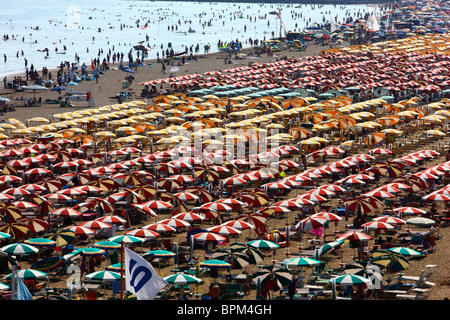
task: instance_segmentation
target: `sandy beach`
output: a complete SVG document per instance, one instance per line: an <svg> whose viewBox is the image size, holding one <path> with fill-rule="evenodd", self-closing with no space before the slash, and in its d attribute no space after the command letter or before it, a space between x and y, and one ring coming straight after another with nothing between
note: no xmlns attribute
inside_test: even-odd
<svg viewBox="0 0 450 320"><path fill-rule="evenodd" d="M250 56L240 59L233 58L230 64L225 64L224 59L228 55L224 53L217 53L205 55L199 55L197 61L188 61L183 65L168 66L165 76L161 71L161 65L152 60L144 61L144 66L137 68L133 84L128 88L134 91L134 97L130 97L129 101L138 100L138 96L143 87L140 82L153 80L168 77L171 73L175 76L204 73L208 71L217 71L237 67L247 66L251 63L265 63L278 61L284 56L297 59L303 57L317 55L322 51L331 47L310 44L305 51L297 52L287 50L278 52L271 56L263 53L260 57ZM428 300L441 300L450 296L450 281L448 267L450 260L450 255L447 249L449 242L449 228L441 228L440 233L440 238L437 242L436 250L421 259L410 261L410 268L404 271L404 275L418 276L427 265L436 265L435 272L428 280L435 283L434 289L431 293ZM117 99L111 98L123 91L122 83L129 74L117 69L117 65L110 67L117 70L107 70L102 74L97 83L93 81L83 81L73 89L80 92L90 91L95 103L95 107L107 106L117 103ZM48 117L55 113L69 112L88 108L86 102L74 102L75 107L61 107L57 104L46 104L36 107L26 107L20 106L21 102L13 100L11 104L15 104L15 110L2 115L0 119L7 121L12 117L25 123L27 119L39 116ZM266 258L281 261L298 252L299 241L292 241L289 250L280 249L275 253L269 252ZM32 92L20 93L5 89L1 89L0 95L10 99L22 95L28 98L35 96ZM269 229L273 230L287 222L293 224L294 214L288 220L280 219L269 219L268 224ZM58 93L47 90L38 92L35 95L42 98L42 102L48 99L57 99ZM418 146L414 149L404 151L405 155L423 149L435 150L435 144L440 141L433 141L426 145ZM200 285L197 293L202 294L208 292L208 286L214 279L207 275L203 278L205 282ZM342 261L348 262L353 260L354 250L347 247L342 250L343 254ZM172 260L170 262L162 266L160 272L165 276L171 274L174 268ZM51 282L50 286L60 288L66 288L66 280L68 276L64 275L57 282ZM445 161L445 154L426 163L428 167ZM185 232L174 235L173 241L179 243L186 242ZM331 256L330 266L337 268L341 261L341 257ZM250 300L256 300L256 291L252 283L252 291L243 299ZM203 260L204 250L196 250L195 254L199 261ZM313 237L304 236L302 246L306 248L310 245L308 241ZM339 232L345 230L345 221L341 221L337 227ZM243 232L237 240L245 241L249 233ZM293 189L287 198L292 198L301 191ZM246 270L250 274L257 270L256 266L252 265ZM102 270L109 262L105 260L97 270ZM103 299L103 290L98 290L99 299ZM218 278L219 283L225 284L225 278ZM75 298L84 298L84 294L77 294ZM252 49L245 49L244 53L249 53ZM175 67L179 70L173 72L169 71ZM368 152L366 147L359 152ZM106 298L111 297L108 290ZM312 272L305 269L305 274ZM274 298L280 293L275 292ZM337 205L333 201L330 205ZM225 271L218 272L225 275ZM168 88L166 83L163 88ZM148 100L146 104L152 104ZM159 218L165 218L162 214ZM86 241L85 246L90 245ZM138 246L135 250L141 250Z"/></svg>

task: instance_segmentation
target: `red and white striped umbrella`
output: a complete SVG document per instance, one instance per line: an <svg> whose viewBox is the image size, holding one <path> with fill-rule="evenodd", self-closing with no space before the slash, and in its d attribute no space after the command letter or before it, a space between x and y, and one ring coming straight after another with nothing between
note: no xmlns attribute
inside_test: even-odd
<svg viewBox="0 0 450 320"><path fill-rule="evenodd" d="M153 224L147 225L141 228L154 231L158 233L168 233L175 232L176 230L176 228L170 226L165 224L159 223L155 223Z"/></svg>
<svg viewBox="0 0 450 320"><path fill-rule="evenodd" d="M19 177L14 175L1 175L0 178L0 182L21 182L22 180L23 179Z"/></svg>
<svg viewBox="0 0 450 320"><path fill-rule="evenodd" d="M361 195L372 196L376 198L393 198L396 196L392 194L382 190L374 190L367 192Z"/></svg>
<svg viewBox="0 0 450 320"><path fill-rule="evenodd" d="M369 153L373 154L386 155L392 154L393 153L389 150L384 148L377 148L369 150Z"/></svg>
<svg viewBox="0 0 450 320"><path fill-rule="evenodd" d="M178 175L174 175L167 178L165 179L178 181L180 182L185 183L191 183L195 181L195 179L189 176L180 174Z"/></svg>
<svg viewBox="0 0 450 320"><path fill-rule="evenodd" d="M2 193L0 193L0 201L6 201L15 200L15 197L14 196Z"/></svg>
<svg viewBox="0 0 450 320"><path fill-rule="evenodd" d="M311 190L307 192L307 193L314 195L318 195L324 197L331 197L336 195L336 193L325 188L318 188Z"/></svg>
<svg viewBox="0 0 450 320"><path fill-rule="evenodd" d="M387 192L391 194L395 194L400 193L403 191L389 184L385 185L383 185L371 191L373 191L377 190Z"/></svg>
<svg viewBox="0 0 450 320"><path fill-rule="evenodd" d="M198 208L201 210L207 210L224 211L232 211L232 207L229 206L223 203L214 202L210 202L202 205Z"/></svg>
<svg viewBox="0 0 450 320"><path fill-rule="evenodd" d="M11 203L11 204L21 210L25 210L34 209L38 207L39 206L35 204L27 201L15 201Z"/></svg>
<svg viewBox="0 0 450 320"><path fill-rule="evenodd" d="M302 205L297 202L293 200L281 200L283 201L279 201L273 204L274 206L278 206L285 207L289 209L293 210L297 209L302 208Z"/></svg>
<svg viewBox="0 0 450 320"><path fill-rule="evenodd" d="M63 217L81 217L82 215L82 213L78 211L68 207L64 207L51 211L50 213L51 215Z"/></svg>
<svg viewBox="0 0 450 320"><path fill-rule="evenodd" d="M303 231L312 230L321 227L327 222L327 218L323 217L315 216L311 216L301 220L295 225L295 229L298 229Z"/></svg>
<svg viewBox="0 0 450 320"><path fill-rule="evenodd" d="M239 220L230 220L226 222L221 225L233 227L234 228L240 230L254 229L255 227L255 226L245 221Z"/></svg>
<svg viewBox="0 0 450 320"><path fill-rule="evenodd" d="M297 198L304 199L311 201L315 203L322 203L328 201L328 199L320 195L316 194L309 193L305 193L297 196Z"/></svg>
<svg viewBox="0 0 450 320"><path fill-rule="evenodd" d="M343 219L343 218L336 214L329 212L319 212L317 213L312 215L312 217L316 217L315 216L319 217L323 217L327 219L329 221L339 221Z"/></svg>
<svg viewBox="0 0 450 320"><path fill-rule="evenodd" d="M389 231L394 230L394 226L391 225L391 224L381 221L371 221L361 225L363 228L367 228L368 230L385 231Z"/></svg>
<svg viewBox="0 0 450 320"><path fill-rule="evenodd" d="M74 232L76 236L93 236L95 233L95 231L89 228L81 226L71 226L64 228Z"/></svg>
<svg viewBox="0 0 450 320"><path fill-rule="evenodd" d="M355 241L366 241L374 239L371 236L361 232L353 231L349 231L345 233L340 235L339 236L336 240L339 241L346 240L346 239L352 242Z"/></svg>
<svg viewBox="0 0 450 320"><path fill-rule="evenodd" d="M50 193L50 194L43 195L44 198L48 200L63 201L67 201L72 199L71 197L61 194L54 193Z"/></svg>
<svg viewBox="0 0 450 320"><path fill-rule="evenodd" d="M139 237L147 239L154 239L160 237L160 234L155 231L148 229L141 228L137 228L137 229L130 230L124 233L127 235L130 235Z"/></svg>
<svg viewBox="0 0 450 320"><path fill-rule="evenodd" d="M88 194L86 193L88 192L73 188L67 188L69 189L65 189L56 191L56 193L65 195L70 196L78 196Z"/></svg>
<svg viewBox="0 0 450 320"><path fill-rule="evenodd" d="M157 210L165 210L170 208L173 206L169 203L164 201L156 200L152 200L148 201L141 204L144 205L152 209Z"/></svg>
<svg viewBox="0 0 450 320"><path fill-rule="evenodd" d="M181 219L169 218L170 219L166 219L159 221L158 222L158 223L167 225L177 229L180 228L186 228L190 226L190 223Z"/></svg>
<svg viewBox="0 0 450 320"><path fill-rule="evenodd" d="M268 183L261 186L273 190L287 190L291 189L291 187L284 183L279 181L276 182Z"/></svg>
<svg viewBox="0 0 450 320"><path fill-rule="evenodd" d="M259 179L259 178L253 175L246 173L242 173L244 174L239 174L234 177L241 179L242 179L246 181L258 181Z"/></svg>
<svg viewBox="0 0 450 320"><path fill-rule="evenodd" d="M9 157L16 156L20 156L24 155L24 152L20 151L17 149L8 149L10 150L6 150L0 153L0 156Z"/></svg>
<svg viewBox="0 0 450 320"><path fill-rule="evenodd" d="M400 213L408 215L425 214L426 212L427 211L418 208L412 207L401 207L393 209L393 212Z"/></svg>
<svg viewBox="0 0 450 320"><path fill-rule="evenodd" d="M180 213L173 216L172 218L176 219L180 219L186 221L190 223L200 221L202 221L206 218L202 216L202 215L191 212L183 212L185 213Z"/></svg>
<svg viewBox="0 0 450 320"><path fill-rule="evenodd" d="M94 220L97 221L99 221L110 225L112 224L116 224L120 225L121 224L125 224L127 221L119 216L115 215L107 215L98 218Z"/></svg>
<svg viewBox="0 0 450 320"><path fill-rule="evenodd" d="M422 198L423 200L430 201L447 202L449 202L450 201L450 197L442 194L430 194L423 197Z"/></svg>
<svg viewBox="0 0 450 320"><path fill-rule="evenodd" d="M7 162L7 166L8 165L14 168L28 168L26 167L30 166L30 162L28 162L22 159L23 160L12 160Z"/></svg>
<svg viewBox="0 0 450 320"><path fill-rule="evenodd" d="M243 179L235 177L231 177L221 180L221 183L225 186L239 186L243 185L247 183L247 181Z"/></svg>
<svg viewBox="0 0 450 320"><path fill-rule="evenodd" d="M387 223L394 226L400 225L404 225L406 222L407 221L391 216L378 216L380 217L376 217L372 220L377 221L379 221Z"/></svg>
<svg viewBox="0 0 450 320"><path fill-rule="evenodd" d="M336 193L340 192L344 192L347 191L346 189L338 185L330 184L326 184L328 185L324 185L317 187L320 189L324 189L335 192Z"/></svg>
<svg viewBox="0 0 450 320"><path fill-rule="evenodd" d="M214 201L217 203L221 203L232 207L235 206L244 206L247 204L244 202L240 201L236 199L230 198L224 198L226 199L221 199Z"/></svg>
<svg viewBox="0 0 450 320"><path fill-rule="evenodd" d="M23 189L32 193L46 192L46 188L43 186L36 184L28 184L18 187L21 189Z"/></svg>
<svg viewBox="0 0 450 320"><path fill-rule="evenodd" d="M31 194L32 193L24 189L18 188L10 188L3 191L1 192L4 194L16 197L19 197Z"/></svg>
<svg viewBox="0 0 450 320"><path fill-rule="evenodd" d="M149 214L149 215L154 217L158 217L157 213L152 209L148 207L144 204L130 204L133 206L139 209L145 213Z"/></svg>
<svg viewBox="0 0 450 320"><path fill-rule="evenodd" d="M92 220L93 221L89 221L79 224L79 226L86 227L95 230L109 229L113 227L112 226L106 223L98 221Z"/></svg>
<svg viewBox="0 0 450 320"><path fill-rule="evenodd" d="M77 165L75 163L68 161L62 161L64 162L59 162L54 165L53 167L55 168L68 169L75 168Z"/></svg>
<svg viewBox="0 0 450 320"><path fill-rule="evenodd" d="M207 229L210 232L216 233L223 236L230 236L237 235L241 234L241 231L232 227L223 225L217 225L219 226L214 226Z"/></svg>
<svg viewBox="0 0 450 320"><path fill-rule="evenodd" d="M192 193L188 192L182 192L174 194L175 197L180 200L184 202L190 201L194 201L199 199L199 197Z"/></svg>
<svg viewBox="0 0 450 320"><path fill-rule="evenodd" d="M29 175L43 175L51 173L51 171L46 169L40 168L32 168L34 169L30 169L24 172L24 174Z"/></svg>
<svg viewBox="0 0 450 320"><path fill-rule="evenodd" d="M83 186L77 186L72 188L75 190L79 190L88 193L88 192L95 193L99 193L104 191L100 188L93 186L89 185L85 185Z"/></svg>
<svg viewBox="0 0 450 320"><path fill-rule="evenodd" d="M77 165L84 165L89 166L93 165L93 162L89 160L85 159L74 159L76 160L72 160L71 162Z"/></svg>
<svg viewBox="0 0 450 320"><path fill-rule="evenodd" d="M305 198L295 198L292 200L299 204L303 206L314 205L315 205L315 202L312 201Z"/></svg>
<svg viewBox="0 0 450 320"><path fill-rule="evenodd" d="M217 242L226 240L226 238L216 233L212 232L202 232L194 235L194 240L203 242L208 241L217 241Z"/></svg>

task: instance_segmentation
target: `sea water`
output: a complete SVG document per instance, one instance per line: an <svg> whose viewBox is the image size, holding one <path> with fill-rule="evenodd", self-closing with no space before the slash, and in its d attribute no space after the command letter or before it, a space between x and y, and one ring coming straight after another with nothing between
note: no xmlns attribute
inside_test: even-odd
<svg viewBox="0 0 450 320"><path fill-rule="evenodd" d="M154 59L170 46L177 52L183 52L186 47L199 47L199 51L194 53L205 53L205 47L210 46L209 52L218 52L217 41L228 42L239 40L245 48L250 46L249 38L261 41L294 30L300 31L309 26L326 21L344 22L346 18L360 16L377 8L365 5L319 5L195 2L150 1L134 0L23 0L19 2L15 0L2 0L0 14L0 77L11 74L25 71L25 58L29 69L32 63L35 69L40 70L44 67L54 68L64 61L74 62L76 54L80 59L80 63L86 62L89 66L93 58L103 59L109 53L124 53L124 62L128 62L128 52L136 45L140 44L151 48L146 59ZM137 56L133 49L133 57ZM43 50L48 49L48 54Z"/></svg>

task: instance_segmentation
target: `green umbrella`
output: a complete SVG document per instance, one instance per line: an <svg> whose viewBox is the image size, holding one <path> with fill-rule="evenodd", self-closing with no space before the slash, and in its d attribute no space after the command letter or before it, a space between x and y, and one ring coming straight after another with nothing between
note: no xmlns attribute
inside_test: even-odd
<svg viewBox="0 0 450 320"><path fill-rule="evenodd" d="M279 249L280 247L279 245L273 242L266 240L252 240L247 243L248 245L253 247L256 248L264 250L270 250Z"/></svg>
<svg viewBox="0 0 450 320"><path fill-rule="evenodd" d="M99 271L91 273L85 275L85 280L93 281L97 281L104 282L120 280L121 276L120 273L104 270L106 271Z"/></svg>
<svg viewBox="0 0 450 320"><path fill-rule="evenodd" d="M368 279L364 277L352 274L349 274L345 275L339 276L330 280L330 282L333 281L337 284L344 285L359 285L366 284L366 285L371 283L370 279Z"/></svg>
<svg viewBox="0 0 450 320"><path fill-rule="evenodd" d="M300 257L298 258L291 259L286 263L287 267L305 267L316 266L322 262L314 259Z"/></svg>
<svg viewBox="0 0 450 320"><path fill-rule="evenodd" d="M108 241L112 241L117 243L132 244L141 244L146 240L142 238L129 235L120 235L118 236L114 236L107 239Z"/></svg>
<svg viewBox="0 0 450 320"><path fill-rule="evenodd" d="M5 239L10 239L11 237L11 235L7 233L1 232L0 233L0 240Z"/></svg>
<svg viewBox="0 0 450 320"><path fill-rule="evenodd" d="M35 247L31 245L23 243L13 243L0 248L0 251L7 253L9 255L22 255L35 254L39 252L38 248Z"/></svg>
<svg viewBox="0 0 450 320"><path fill-rule="evenodd" d="M122 267L120 262L118 263L116 263L105 267L105 270L109 271L120 272L120 271Z"/></svg>
<svg viewBox="0 0 450 320"><path fill-rule="evenodd" d="M231 264L221 260L213 259L209 259L211 260L206 260L200 263L199 262L200 267L213 268L211 269L222 268L231 268Z"/></svg>
<svg viewBox="0 0 450 320"><path fill-rule="evenodd" d="M0 284L0 290L11 290L9 286L5 284L1 283Z"/></svg>
<svg viewBox="0 0 450 320"><path fill-rule="evenodd" d="M75 253L79 251L82 256L94 256L101 255L105 254L105 251L102 249L98 248L94 248L90 247L91 248L82 248L75 251Z"/></svg>
<svg viewBox="0 0 450 320"><path fill-rule="evenodd" d="M98 248L105 250L120 250L121 248L121 244L113 241L101 241L96 243L95 243L92 245L93 247Z"/></svg>
<svg viewBox="0 0 450 320"><path fill-rule="evenodd" d="M176 285L193 284L197 284L202 282L202 279L200 279L191 275L181 273L177 273L166 277L163 279L169 283Z"/></svg>
<svg viewBox="0 0 450 320"><path fill-rule="evenodd" d="M40 271L32 269L22 269L17 271L16 270L16 275L22 279L26 280L39 279L43 279L47 278L47 273ZM12 273L5 277L8 279L8 280L12 278Z"/></svg>
<svg viewBox="0 0 450 320"><path fill-rule="evenodd" d="M388 249L388 250L402 255L406 257L418 257L422 256L422 253L418 251L409 248L403 247L396 247Z"/></svg>
<svg viewBox="0 0 450 320"><path fill-rule="evenodd" d="M336 248L340 247L344 242L345 241L333 241L326 244L325 244L318 249L317 250L314 254L313 258L316 259L317 259L325 253Z"/></svg>
<svg viewBox="0 0 450 320"><path fill-rule="evenodd" d="M44 238L31 238L33 239L28 239L23 242L25 243L36 246L43 246L41 247L50 246L55 246L56 244L56 242L52 240Z"/></svg>

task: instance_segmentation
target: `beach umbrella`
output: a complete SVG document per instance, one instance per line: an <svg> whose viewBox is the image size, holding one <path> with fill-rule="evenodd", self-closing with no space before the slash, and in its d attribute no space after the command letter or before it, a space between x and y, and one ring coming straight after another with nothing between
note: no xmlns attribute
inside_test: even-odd
<svg viewBox="0 0 450 320"><path fill-rule="evenodd" d="M24 255L35 254L39 252L39 249L32 245L24 243L11 243L13 244L6 245L0 248L0 252L1 251L9 255Z"/></svg>
<svg viewBox="0 0 450 320"><path fill-rule="evenodd" d="M377 221L379 221L387 223L394 226L403 225L407 222L406 221L395 217L389 216L378 216L380 217L376 217L372 220Z"/></svg>
<svg viewBox="0 0 450 320"><path fill-rule="evenodd" d="M228 220L221 225L225 226L229 226L238 230L254 229L255 227L255 226L247 222L239 220Z"/></svg>
<svg viewBox="0 0 450 320"><path fill-rule="evenodd" d="M210 259L199 263L199 266L205 268L213 269L217 269L224 268L229 269L233 266L231 264L221 260L215 259Z"/></svg>
<svg viewBox="0 0 450 320"><path fill-rule="evenodd" d="M286 266L289 268L296 267L308 267L320 265L321 261L309 258L303 257L298 257L300 258L295 258L291 259L286 262Z"/></svg>
<svg viewBox="0 0 450 320"><path fill-rule="evenodd" d="M93 221L89 221L81 223L77 226L85 227L90 229L95 230L111 229L112 227L112 226L106 223L100 221L92 220Z"/></svg>
<svg viewBox="0 0 450 320"><path fill-rule="evenodd" d="M263 251L248 244L239 242L236 242L229 245L232 252L236 253L240 253L244 254L248 257L248 261L250 264L254 264L259 265L263 263L264 259L264 255Z"/></svg>
<svg viewBox="0 0 450 320"><path fill-rule="evenodd" d="M24 241L24 243L29 244L33 246L42 247L51 246L55 246L56 244L56 242L52 240L44 238L32 238Z"/></svg>
<svg viewBox="0 0 450 320"><path fill-rule="evenodd" d="M315 259L319 259L323 254L331 250L333 250L341 246L344 242L343 240L337 240L325 244L323 245L318 249L316 251L314 254L313 258Z"/></svg>
<svg viewBox="0 0 450 320"><path fill-rule="evenodd" d="M115 215L108 215L101 217L94 220L97 221L102 222L110 225L115 224L123 224L127 223L127 221L119 216Z"/></svg>
<svg viewBox="0 0 450 320"><path fill-rule="evenodd" d="M86 227L80 226L68 226L70 227L66 227L65 229L73 231L75 234L75 236L93 236L95 233L95 231Z"/></svg>
<svg viewBox="0 0 450 320"><path fill-rule="evenodd" d="M210 232L216 233L223 236L229 236L238 235L242 232L239 230L229 226L220 225L218 226L214 226L207 229Z"/></svg>
<svg viewBox="0 0 450 320"><path fill-rule="evenodd" d="M293 277L291 272L289 269L272 265L268 265L270 266L265 266L255 271L252 275L253 282L256 282L259 278L262 283L271 279L277 282L278 286L282 288L289 284L292 280Z"/></svg>
<svg viewBox="0 0 450 320"><path fill-rule="evenodd" d="M311 216L301 220L295 225L295 229L299 229L302 231L313 230L324 226L324 224L328 221L326 217L320 216Z"/></svg>
<svg viewBox="0 0 450 320"><path fill-rule="evenodd" d="M85 280L90 281L97 281L102 282L115 281L120 280L121 276L121 274L116 272L110 271L98 271L96 272L90 273L85 275Z"/></svg>
<svg viewBox="0 0 450 320"><path fill-rule="evenodd" d="M279 249L280 247L279 245L273 242L266 240L253 240L246 243L248 244L248 245L255 248L263 250L270 250Z"/></svg>
<svg viewBox="0 0 450 320"><path fill-rule="evenodd" d="M43 235L42 237L48 239L55 241L57 246L60 247L65 246L69 244L73 241L75 237L75 233L71 230L65 229L53 229Z"/></svg>
<svg viewBox="0 0 450 320"><path fill-rule="evenodd" d="M199 284L203 282L203 280L194 276L187 274L179 273L175 273L177 274L170 275L163 278L164 280L173 285L198 284Z"/></svg>
<svg viewBox="0 0 450 320"><path fill-rule="evenodd" d="M415 215L420 214L425 214L426 212L427 211L418 208L412 207L400 207L398 208L394 208L393 211L394 212L408 215L409 214Z"/></svg>
<svg viewBox="0 0 450 320"><path fill-rule="evenodd" d="M50 213L51 215L63 217L73 217L77 218L82 216L82 213L69 207L64 207L51 211Z"/></svg>
<svg viewBox="0 0 450 320"><path fill-rule="evenodd" d="M30 269L21 269L16 271L16 276L17 276L24 280L36 280L47 279L47 273L38 270ZM5 277L5 279L10 280L12 279L12 273Z"/></svg>
<svg viewBox="0 0 450 320"><path fill-rule="evenodd" d="M96 248L99 248L103 250L120 250L121 248L121 244L113 241L100 241L98 242L93 244L92 246Z"/></svg>
<svg viewBox="0 0 450 320"><path fill-rule="evenodd" d="M194 235L193 236L194 240L204 242L208 241L219 242L223 242L227 239L219 234L212 232L201 232Z"/></svg>
<svg viewBox="0 0 450 320"><path fill-rule="evenodd" d="M0 232L0 240L4 240L11 239L11 235L3 232Z"/></svg>
<svg viewBox="0 0 450 320"><path fill-rule="evenodd" d="M348 206L349 210L357 212L365 213L378 212L382 212L384 208L384 205L376 198L372 196L357 196L352 198L344 200L344 203L348 204Z"/></svg>
<svg viewBox="0 0 450 320"><path fill-rule="evenodd" d="M428 228L435 225L437 223L434 220L422 217L416 217L406 220L406 224L415 226L421 228Z"/></svg>
<svg viewBox="0 0 450 320"><path fill-rule="evenodd" d="M118 243L131 244L141 244L146 240L142 238L130 235L118 235L116 236L110 237L106 240L111 241Z"/></svg>
<svg viewBox="0 0 450 320"><path fill-rule="evenodd" d="M2 232L11 235L12 238L17 239L24 237L29 231L29 230L26 225L22 222L2 222L0 225L0 232Z"/></svg>
<svg viewBox="0 0 450 320"><path fill-rule="evenodd" d="M142 238L149 239L154 239L160 236L160 234L154 231L146 229L140 228L136 229L133 229L126 232L125 233L126 235L130 235Z"/></svg>
<svg viewBox="0 0 450 320"><path fill-rule="evenodd" d="M250 259L245 253L237 252L233 252L235 251L230 248L222 248L214 251L211 256L211 259L215 259L222 260L231 264L233 269L242 269L247 267L250 263L249 261Z"/></svg>
<svg viewBox="0 0 450 320"><path fill-rule="evenodd" d="M176 231L176 228L165 224L159 223L155 223L153 224L147 225L141 228L154 231L158 233L171 233Z"/></svg>
<svg viewBox="0 0 450 320"><path fill-rule="evenodd" d="M386 268L389 273L393 273L401 271L408 269L410 265L406 257L398 253L388 250L383 249L379 249L372 252L372 258L370 261L370 263Z"/></svg>
<svg viewBox="0 0 450 320"><path fill-rule="evenodd" d="M371 283L370 279L368 279L364 277L353 274L349 274L340 276L331 279L330 282L334 282L337 284L345 286L362 285L367 285Z"/></svg>
<svg viewBox="0 0 450 320"><path fill-rule="evenodd" d="M388 223L380 221L369 221L369 222L362 224L361 227L366 228L369 230L374 230L378 232L381 231L390 231L394 230L394 226Z"/></svg>
<svg viewBox="0 0 450 320"><path fill-rule="evenodd" d="M180 219L186 221L190 223L201 221L202 221L206 218L204 216L191 212L183 212L185 213L180 213L173 216L172 218L176 219Z"/></svg>
<svg viewBox="0 0 450 320"><path fill-rule="evenodd" d="M359 232L355 231L349 231L339 235L339 237L335 240L338 241L349 240L350 242L359 241L365 241L374 239L371 236L364 233Z"/></svg>
<svg viewBox="0 0 450 320"><path fill-rule="evenodd" d="M412 249L405 247L395 247L388 249L388 250L402 255L406 257L418 257L422 256L422 253Z"/></svg>

